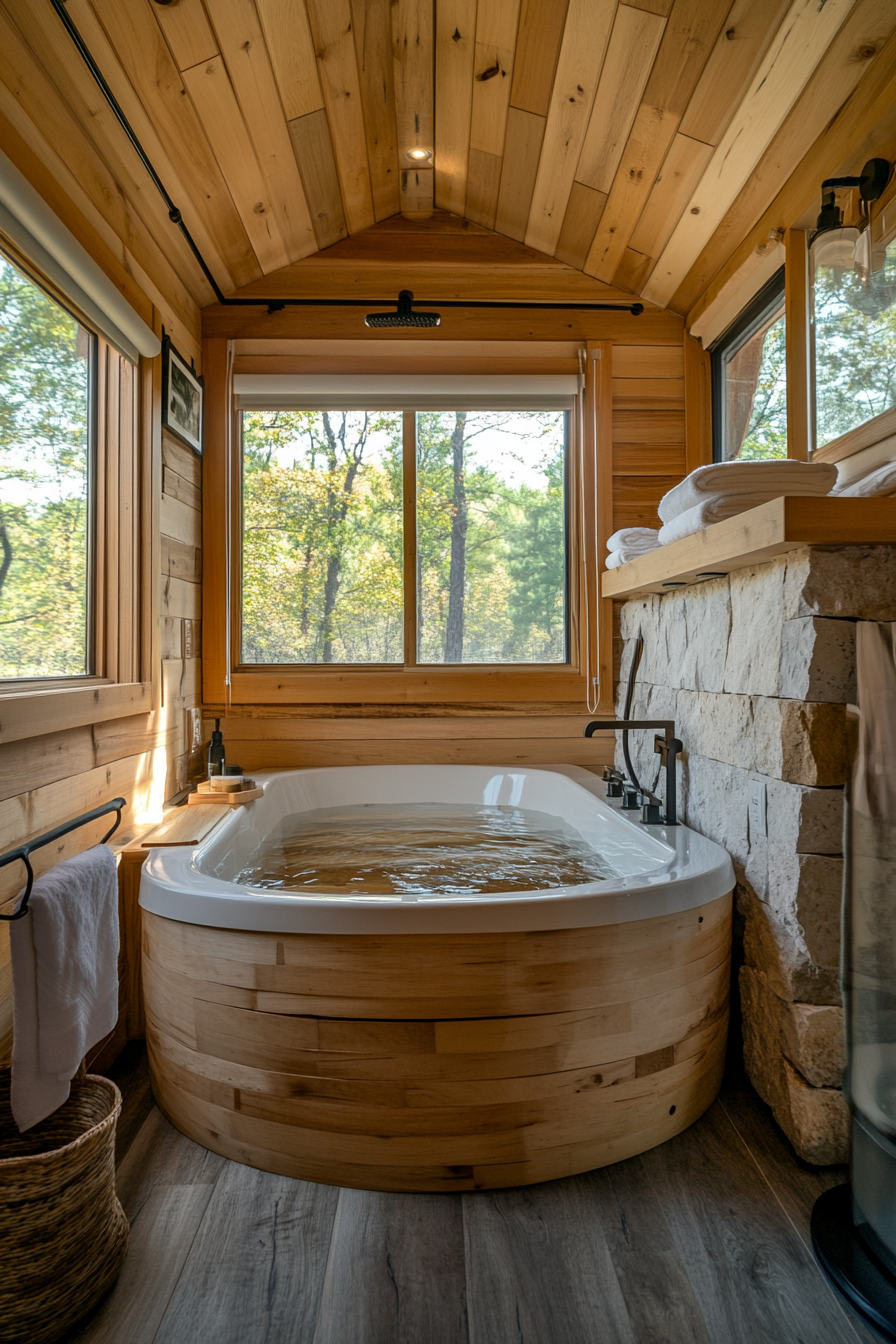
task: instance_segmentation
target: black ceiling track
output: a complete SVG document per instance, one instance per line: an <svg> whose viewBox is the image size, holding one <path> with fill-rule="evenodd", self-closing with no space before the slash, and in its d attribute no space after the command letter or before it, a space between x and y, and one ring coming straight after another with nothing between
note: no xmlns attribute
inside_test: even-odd
<svg viewBox="0 0 896 1344"><path fill-rule="evenodd" d="M396 299L367 298L363 299L268 297L238 298L225 296L182 217L182 213L170 195L67 10L65 0L49 0L113 113L166 205L171 222L181 233L221 306L266 307L270 315L287 307L345 307L362 308L395 305ZM643 313L643 303L617 304L585 300L574 302L539 302L484 300L439 300L427 298L427 302L446 308L552 310L599 310L628 312L635 316Z"/></svg>

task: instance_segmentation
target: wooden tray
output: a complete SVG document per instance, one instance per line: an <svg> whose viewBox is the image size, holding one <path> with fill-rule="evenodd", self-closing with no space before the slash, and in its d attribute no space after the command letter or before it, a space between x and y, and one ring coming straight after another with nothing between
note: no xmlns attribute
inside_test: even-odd
<svg viewBox="0 0 896 1344"><path fill-rule="evenodd" d="M250 789L229 793L223 793L199 792L189 795L187 802L190 806L222 805L232 807L241 806L253 800L263 796L264 790L260 786Z"/></svg>

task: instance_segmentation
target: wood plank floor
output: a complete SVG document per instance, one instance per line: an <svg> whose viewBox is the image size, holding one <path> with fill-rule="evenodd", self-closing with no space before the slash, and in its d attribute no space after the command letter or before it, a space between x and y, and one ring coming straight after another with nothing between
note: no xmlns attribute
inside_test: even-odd
<svg viewBox="0 0 896 1344"><path fill-rule="evenodd" d="M719 1100L692 1129L643 1156L577 1177L526 1188L460 1195L386 1194L325 1187L259 1172L210 1154L176 1132L149 1102L139 1064L131 1060L119 1080L127 1090L118 1189L133 1230L129 1256L117 1286L93 1318L70 1336L67 1344L871 1344L875 1337L841 1307L813 1262L808 1230L811 1207L820 1191L845 1179L845 1168L810 1168L796 1157L747 1082L728 1079Z"/></svg>

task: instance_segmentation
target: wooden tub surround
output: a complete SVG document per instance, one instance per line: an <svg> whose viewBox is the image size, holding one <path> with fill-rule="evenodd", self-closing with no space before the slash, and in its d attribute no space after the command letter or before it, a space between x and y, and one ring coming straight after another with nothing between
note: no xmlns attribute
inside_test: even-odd
<svg viewBox="0 0 896 1344"><path fill-rule="evenodd" d="M731 897L727 895L686 911L600 927L474 934L336 935L237 931L178 922L144 910L144 975L149 1053L155 1098L176 1127L207 1148L249 1166L325 1184L391 1191L453 1191L515 1186L562 1177L619 1161L658 1145L691 1125L715 1099L722 1079L728 1016Z"/></svg>

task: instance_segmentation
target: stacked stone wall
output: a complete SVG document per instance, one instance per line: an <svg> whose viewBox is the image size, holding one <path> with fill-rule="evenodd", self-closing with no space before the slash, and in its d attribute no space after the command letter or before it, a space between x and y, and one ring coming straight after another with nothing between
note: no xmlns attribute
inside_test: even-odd
<svg viewBox="0 0 896 1344"><path fill-rule="evenodd" d="M632 716L675 719L684 748L679 768L681 816L691 827L728 848L737 874L736 900L743 930L743 964L740 974L744 1059L749 1076L804 1160L821 1164L847 1159L848 1113L839 1088L844 1063L843 1016L839 986L843 792L847 769L846 706L855 700L855 620L896 620L896 547L851 547L799 549L770 562L681 590L626 602L620 612L623 680L639 633L645 639ZM632 734L633 762L642 784L652 784L656 771L652 732ZM751 834L749 811L751 781L765 782L767 793L766 829ZM617 709L621 715L625 688L620 680Z"/></svg>

